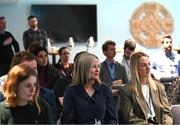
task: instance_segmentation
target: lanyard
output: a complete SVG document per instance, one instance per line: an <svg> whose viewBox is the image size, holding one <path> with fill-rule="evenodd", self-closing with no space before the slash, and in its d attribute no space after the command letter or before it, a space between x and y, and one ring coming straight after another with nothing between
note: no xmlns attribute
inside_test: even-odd
<svg viewBox="0 0 180 125"><path fill-rule="evenodd" d="M153 107L151 98L150 94L150 90L148 86L144 86L143 89L143 95L145 99L147 106L150 116L150 117L154 117L154 115L155 115L153 111L153 109L152 105Z"/></svg>
<svg viewBox="0 0 180 125"><path fill-rule="evenodd" d="M149 112L152 117L153 114L151 108L151 102L152 104L150 94L149 92L148 103L146 99L145 99Z"/></svg>

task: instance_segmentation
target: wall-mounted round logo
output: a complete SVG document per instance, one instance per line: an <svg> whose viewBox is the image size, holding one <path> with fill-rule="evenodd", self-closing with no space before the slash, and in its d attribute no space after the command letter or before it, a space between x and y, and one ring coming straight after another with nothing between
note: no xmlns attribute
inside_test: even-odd
<svg viewBox="0 0 180 125"><path fill-rule="evenodd" d="M130 19L130 24L131 32L134 37L138 43L145 47L150 48L157 48L161 46L161 38L166 34L172 34L173 30L173 19L171 15L167 9L163 6L158 3L150 2L149 3L145 3L138 7L133 14L131 20Z"/></svg>

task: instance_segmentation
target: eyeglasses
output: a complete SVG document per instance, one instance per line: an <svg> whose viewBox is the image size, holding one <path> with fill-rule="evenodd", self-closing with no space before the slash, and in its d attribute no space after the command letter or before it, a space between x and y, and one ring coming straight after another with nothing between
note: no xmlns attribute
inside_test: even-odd
<svg viewBox="0 0 180 125"><path fill-rule="evenodd" d="M128 50L133 51L136 49L133 47L128 47L127 46Z"/></svg>

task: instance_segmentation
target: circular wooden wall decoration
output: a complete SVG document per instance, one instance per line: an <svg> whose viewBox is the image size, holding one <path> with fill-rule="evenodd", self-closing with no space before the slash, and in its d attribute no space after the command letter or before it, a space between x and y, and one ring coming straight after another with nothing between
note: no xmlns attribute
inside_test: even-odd
<svg viewBox="0 0 180 125"><path fill-rule="evenodd" d="M137 42L144 46L148 48L157 48L161 46L161 38L166 34L172 34L173 30L173 19L171 15L166 8L161 5L157 3L151 2L147 3L145 3L143 4L135 10L130 21L130 26L132 35L133 35Z"/></svg>

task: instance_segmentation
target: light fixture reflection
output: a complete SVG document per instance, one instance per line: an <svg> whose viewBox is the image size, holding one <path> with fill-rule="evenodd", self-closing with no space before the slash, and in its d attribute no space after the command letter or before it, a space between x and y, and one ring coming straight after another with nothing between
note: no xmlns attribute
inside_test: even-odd
<svg viewBox="0 0 180 125"><path fill-rule="evenodd" d="M93 36L90 36L88 40L87 41L87 51L88 53L88 49L89 47L94 48L95 46L95 42Z"/></svg>
<svg viewBox="0 0 180 125"><path fill-rule="evenodd" d="M67 44L68 47L70 48L74 48L74 42L73 37L69 37Z"/></svg>

